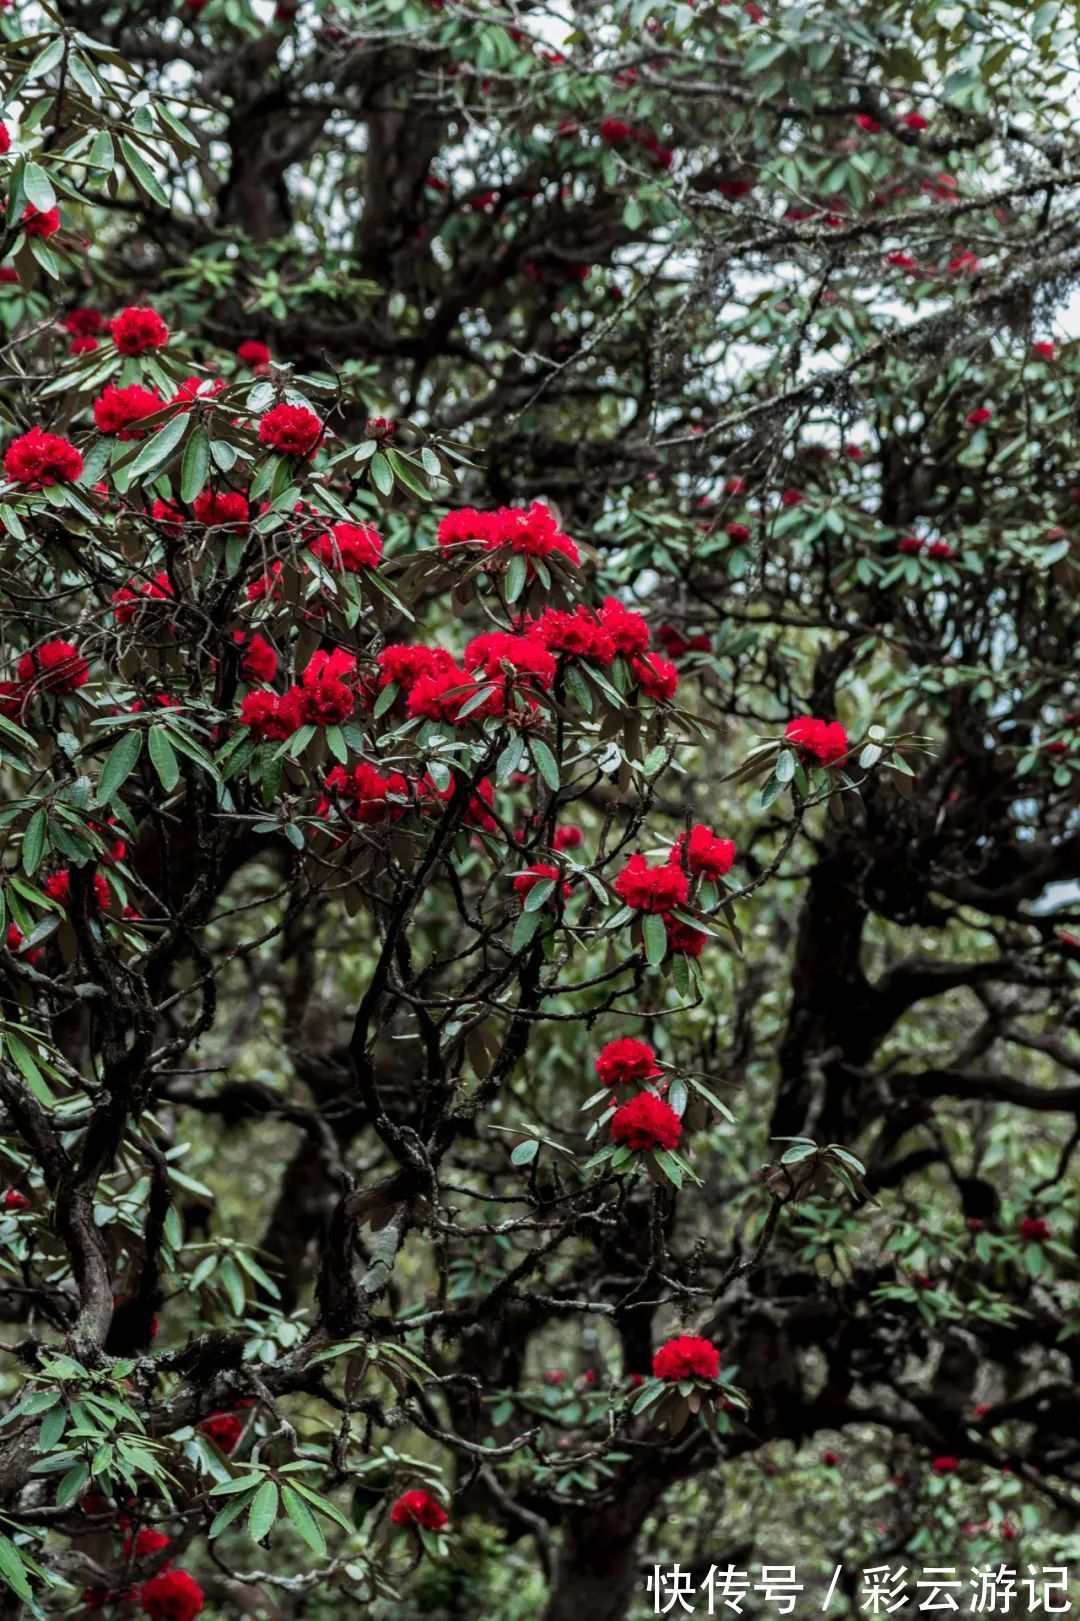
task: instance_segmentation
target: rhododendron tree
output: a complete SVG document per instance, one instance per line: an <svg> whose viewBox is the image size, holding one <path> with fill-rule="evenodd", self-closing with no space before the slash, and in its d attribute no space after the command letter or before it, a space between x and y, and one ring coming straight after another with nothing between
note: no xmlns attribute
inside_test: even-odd
<svg viewBox="0 0 1080 1621"><path fill-rule="evenodd" d="M793 1562L807 1582L837 1566L1016 1559L1053 1564L1080 1484L1076 1150L1080 724L1074 190L1072 63L1055 7L925 8L910 1L834 6L191 0L145 6L16 3L0 9L2 433L0 497L0 1111L0 1574L4 1614L410 1616L615 1621L642 1611L647 1570Z"/></svg>

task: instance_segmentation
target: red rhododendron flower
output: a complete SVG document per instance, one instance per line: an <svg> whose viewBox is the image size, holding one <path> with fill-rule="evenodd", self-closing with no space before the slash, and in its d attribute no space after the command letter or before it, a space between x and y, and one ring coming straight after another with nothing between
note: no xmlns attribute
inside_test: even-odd
<svg viewBox="0 0 1080 1621"><path fill-rule="evenodd" d="M466 825L490 832L496 832L499 825L489 809L494 803L494 790L489 778L481 780L471 798L463 820ZM419 786L423 795L445 804L451 800L456 790L453 780L443 788L437 788L429 778L425 778Z"/></svg>
<svg viewBox="0 0 1080 1621"><path fill-rule="evenodd" d="M974 253L967 249L964 249L948 262L947 269L951 274L973 275L980 269L980 262Z"/></svg>
<svg viewBox="0 0 1080 1621"><path fill-rule="evenodd" d="M122 1543L122 1551L125 1558L142 1558L161 1551L171 1545L171 1538L157 1528L148 1526L141 1529L133 1537L129 1534Z"/></svg>
<svg viewBox="0 0 1080 1621"><path fill-rule="evenodd" d="M627 656L633 656L645 653L648 647L650 631L645 618L640 614L628 609L617 598L607 597L599 612L599 620L613 641L616 651Z"/></svg>
<svg viewBox="0 0 1080 1621"><path fill-rule="evenodd" d="M44 880L41 888L49 898L57 902L66 909L70 909L72 894L71 872L69 868L62 868ZM92 878L88 904L90 910L106 910L110 904L111 894L107 881L101 874L95 873Z"/></svg>
<svg viewBox="0 0 1080 1621"><path fill-rule="evenodd" d="M210 399L226 386L223 379L213 379L193 375L180 382L171 402L186 411L194 401Z"/></svg>
<svg viewBox="0 0 1080 1621"><path fill-rule="evenodd" d="M17 674L20 681L39 690L62 694L72 693L87 683L89 667L74 644L61 640L52 640L21 656L17 666Z"/></svg>
<svg viewBox="0 0 1080 1621"><path fill-rule="evenodd" d="M446 513L438 525L437 538L439 546L446 550L480 545L486 548L494 541L496 533L495 514L480 512L473 508L464 508Z"/></svg>
<svg viewBox="0 0 1080 1621"><path fill-rule="evenodd" d="M248 339L243 341L237 346L236 353L238 359L245 365L254 368L268 365L271 358L270 348L264 342L254 339Z"/></svg>
<svg viewBox="0 0 1080 1621"><path fill-rule="evenodd" d="M456 665L453 656L445 649L408 644L392 644L385 647L376 660L380 674L379 686L384 687L393 683L409 691L421 677L456 670Z"/></svg>
<svg viewBox="0 0 1080 1621"><path fill-rule="evenodd" d="M1027 1242L1041 1242L1047 1240L1052 1236L1050 1227L1046 1220L1042 1218L1027 1216L1022 1219L1019 1225L1019 1232L1022 1239Z"/></svg>
<svg viewBox="0 0 1080 1621"><path fill-rule="evenodd" d="M182 1570L169 1568L155 1575L139 1589L139 1602L144 1613L154 1621L193 1621L203 1608L204 1596L202 1589L190 1574Z"/></svg>
<svg viewBox="0 0 1080 1621"><path fill-rule="evenodd" d="M882 127L880 123L870 115L862 113L855 115L855 121L859 127L868 133L879 133Z"/></svg>
<svg viewBox="0 0 1080 1621"><path fill-rule="evenodd" d="M848 752L849 742L845 729L837 722L828 722L810 717L799 717L789 722L785 731L785 739L795 745L804 757L826 766L834 764Z"/></svg>
<svg viewBox="0 0 1080 1621"><path fill-rule="evenodd" d="M375 824L389 819L396 820L406 812L407 804L398 802L408 798L408 785L404 776L396 772L384 775L366 761L350 769L337 765L328 774L325 785L328 793L332 793L350 818L364 824Z"/></svg>
<svg viewBox="0 0 1080 1621"><path fill-rule="evenodd" d="M110 331L116 347L122 354L134 356L166 345L170 335L168 326L158 312L149 306L133 306L123 309L110 323Z"/></svg>
<svg viewBox="0 0 1080 1621"><path fill-rule="evenodd" d="M719 1376L720 1357L718 1348L709 1340L698 1336L682 1335L670 1339L654 1353L652 1368L654 1376L664 1381L678 1382L684 1379L698 1379L714 1380Z"/></svg>
<svg viewBox="0 0 1080 1621"><path fill-rule="evenodd" d="M658 1072L653 1049L644 1042L631 1037L617 1039L607 1043L596 1058L595 1069L603 1085L611 1086L646 1080Z"/></svg>
<svg viewBox="0 0 1080 1621"><path fill-rule="evenodd" d="M547 608L530 627L528 634L553 653L585 658L606 666L611 664L616 654L615 642L610 632L592 611L582 606L572 612Z"/></svg>
<svg viewBox="0 0 1080 1621"><path fill-rule="evenodd" d="M898 552L910 555L918 555L923 549L923 542L918 536L910 535L901 538L898 544Z"/></svg>
<svg viewBox="0 0 1080 1621"><path fill-rule="evenodd" d="M4 155L10 150L11 144L11 135L6 123L0 121L0 155Z"/></svg>
<svg viewBox="0 0 1080 1621"><path fill-rule="evenodd" d="M821 1455L821 1461L824 1466L829 1467L836 1467L840 1461L839 1455L835 1452L831 1450L826 1450Z"/></svg>
<svg viewBox="0 0 1080 1621"><path fill-rule="evenodd" d="M259 420L259 438L261 443L282 454L303 458L311 457L317 449L323 434L323 423L309 408L282 403L274 407Z"/></svg>
<svg viewBox="0 0 1080 1621"><path fill-rule="evenodd" d="M501 508L495 515L494 535L488 545L489 550L509 549L513 552L532 558L545 558L557 553L576 565L580 562L580 555L574 542L560 530L550 510L541 502L533 502L528 509L516 508Z"/></svg>
<svg viewBox="0 0 1080 1621"><path fill-rule="evenodd" d="M613 1142L636 1151L671 1150L677 1146L681 1135L682 1123L670 1106L653 1093L642 1092L618 1109L611 1120L611 1133Z"/></svg>
<svg viewBox="0 0 1080 1621"><path fill-rule="evenodd" d="M1032 345L1033 351L1042 359L1048 362L1056 360L1056 344L1050 340L1037 340Z"/></svg>
<svg viewBox="0 0 1080 1621"><path fill-rule="evenodd" d="M258 633L245 640L245 632L239 630L234 632L234 641L243 646L241 661L241 676L249 683L268 683L274 679L278 663L277 655L270 643Z"/></svg>
<svg viewBox="0 0 1080 1621"><path fill-rule="evenodd" d="M416 1489L407 1492L398 1498L392 1507L390 1517L393 1524L403 1527L418 1526L435 1531L442 1529L448 1522L448 1515L441 1505L424 1490Z"/></svg>
<svg viewBox="0 0 1080 1621"><path fill-rule="evenodd" d="M745 524L737 523L731 523L726 526L726 533L729 539L737 543L742 543L748 541L751 537L751 530Z"/></svg>
<svg viewBox="0 0 1080 1621"><path fill-rule="evenodd" d="M719 837L703 824L697 824L691 829L687 851L687 864L691 874L717 880L731 870L735 857L735 846L733 841ZM681 862L681 854L686 841L686 835L682 834L673 846L672 861L676 863Z"/></svg>
<svg viewBox="0 0 1080 1621"><path fill-rule="evenodd" d="M929 120L915 110L899 115L898 122L915 132L922 132L929 128Z"/></svg>
<svg viewBox="0 0 1080 1621"><path fill-rule="evenodd" d="M356 703L355 695L345 683L331 675L304 682L298 693L302 718L305 723L317 726L327 726L340 725L353 713Z"/></svg>
<svg viewBox="0 0 1080 1621"><path fill-rule="evenodd" d="M918 261L909 254L901 251L893 251L885 256L885 263L893 267L911 272L919 270Z"/></svg>
<svg viewBox="0 0 1080 1621"><path fill-rule="evenodd" d="M628 907L648 913L661 913L686 902L689 894L689 880L681 869L669 863L650 867L644 855L637 853L630 858L626 866L614 882L614 889Z"/></svg>
<svg viewBox="0 0 1080 1621"><path fill-rule="evenodd" d="M68 353L73 356L96 351L100 346L99 340L95 337L87 335L73 338L69 346Z"/></svg>
<svg viewBox="0 0 1080 1621"><path fill-rule="evenodd" d="M116 622L122 625L130 623L140 608L150 603L174 599L172 584L166 571L159 571L152 579L140 582L133 580L115 592L112 597Z"/></svg>
<svg viewBox="0 0 1080 1621"><path fill-rule="evenodd" d="M509 677L531 679L546 690L553 685L556 673L556 661L550 652L533 638L498 631L480 634L468 644L464 656L464 667L471 672L481 671L489 680L504 681Z"/></svg>
<svg viewBox="0 0 1080 1621"><path fill-rule="evenodd" d="M958 1460L950 1455L943 1455L933 1459L932 1468L935 1474L944 1475L956 1472L959 1468Z"/></svg>
<svg viewBox="0 0 1080 1621"><path fill-rule="evenodd" d="M246 595L249 602L253 603L268 597L272 600L280 600L281 594L278 584L283 571L283 563L277 559L264 573L248 584L246 588Z"/></svg>
<svg viewBox="0 0 1080 1621"><path fill-rule="evenodd" d="M0 681L0 715L13 720L19 720L24 707L27 695L22 683L8 679Z"/></svg>
<svg viewBox="0 0 1080 1621"><path fill-rule="evenodd" d="M557 852L579 848L583 842L584 835L581 828L572 824L556 828L552 841L552 848Z"/></svg>
<svg viewBox="0 0 1080 1621"><path fill-rule="evenodd" d="M89 306L71 310L63 319L62 324L65 330L73 336L91 336L100 332L106 324L100 311Z"/></svg>
<svg viewBox="0 0 1080 1621"><path fill-rule="evenodd" d="M243 1432L243 1423L235 1414L228 1412L214 1412L200 1423L199 1428L223 1453L230 1453L234 1449Z"/></svg>
<svg viewBox="0 0 1080 1621"><path fill-rule="evenodd" d="M536 863L526 870L517 874L513 880L513 887L522 902L537 885L547 880L558 880L560 875L558 867L543 863ZM561 891L564 897L569 894L570 884L563 880ZM558 890L552 892L550 901L554 902Z"/></svg>
<svg viewBox="0 0 1080 1621"><path fill-rule="evenodd" d="M980 426L986 424L992 419L993 413L991 408L984 407L973 409L967 416L966 421L968 425L975 426Z"/></svg>
<svg viewBox="0 0 1080 1621"><path fill-rule="evenodd" d="M7 950L11 953L21 955L32 966L38 962L43 954L41 948L23 951L25 937L18 925L13 922L8 925L5 941Z"/></svg>
<svg viewBox="0 0 1080 1621"><path fill-rule="evenodd" d="M17 271L13 267L7 266L0 266L0 285L7 284L18 284L19 280Z"/></svg>
<svg viewBox="0 0 1080 1621"><path fill-rule="evenodd" d="M343 682L354 677L357 669L357 658L342 647L328 650L318 650L312 656L302 674L302 681L305 686L328 680Z"/></svg>
<svg viewBox="0 0 1080 1621"><path fill-rule="evenodd" d="M939 560L947 560L955 555L954 549L949 543L942 541L936 541L929 544L926 549L928 558Z"/></svg>
<svg viewBox="0 0 1080 1621"><path fill-rule="evenodd" d="M678 672L672 663L655 653L649 653L633 661L633 669L641 690L647 696L658 701L668 702L673 698L677 690L679 678Z"/></svg>
<svg viewBox="0 0 1080 1621"><path fill-rule="evenodd" d="M601 122L598 132L602 140L607 144L613 146L620 146L626 144L631 138L632 133L631 126L621 119L609 118Z"/></svg>
<svg viewBox="0 0 1080 1621"><path fill-rule="evenodd" d="M246 694L241 706L240 721L261 741L283 741L294 734L302 724L299 690L294 688L282 695L263 689Z"/></svg>
<svg viewBox="0 0 1080 1621"><path fill-rule="evenodd" d="M83 459L79 450L66 439L34 427L13 441L5 453L5 472L12 482L34 489L77 480L83 471Z"/></svg>
<svg viewBox="0 0 1080 1621"><path fill-rule="evenodd" d="M382 554L383 542L375 528L366 524L339 523L313 541L310 550L323 566L332 571L357 572L363 568L376 566Z"/></svg>
<svg viewBox="0 0 1080 1621"><path fill-rule="evenodd" d="M195 497L192 510L196 519L208 527L244 524L250 519L250 505L247 497L239 491L213 491L207 488Z"/></svg>
<svg viewBox="0 0 1080 1621"><path fill-rule="evenodd" d="M94 422L101 432L115 435L121 440L130 440L143 438L146 430L138 430L132 426L163 410L165 403L155 391L136 384L120 388L110 383L93 403Z"/></svg>
<svg viewBox="0 0 1080 1621"><path fill-rule="evenodd" d="M23 216L23 228L26 235L44 239L51 237L60 229L60 217L58 208L54 207L40 212L32 203L27 203Z"/></svg>
<svg viewBox="0 0 1080 1621"><path fill-rule="evenodd" d="M150 515L153 520L163 524L172 529L179 529L185 520L181 509L172 503L155 497L151 510Z"/></svg>
<svg viewBox="0 0 1080 1621"><path fill-rule="evenodd" d="M704 932L666 913L663 918L667 935L668 948L670 952L695 957L700 957L708 937Z"/></svg>
<svg viewBox="0 0 1080 1621"><path fill-rule="evenodd" d="M18 1213L31 1207L31 1201L23 1192L10 1186L3 1192L2 1201L5 1211L12 1213Z"/></svg>
<svg viewBox="0 0 1080 1621"><path fill-rule="evenodd" d="M420 676L414 683L408 695L407 708L410 716L447 721L453 724L457 722L463 705L478 691L469 672L455 666Z"/></svg>

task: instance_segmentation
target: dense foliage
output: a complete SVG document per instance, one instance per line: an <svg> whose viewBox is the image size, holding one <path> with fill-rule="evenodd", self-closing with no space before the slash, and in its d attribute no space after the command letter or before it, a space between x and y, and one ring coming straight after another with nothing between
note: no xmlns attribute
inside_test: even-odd
<svg viewBox="0 0 1080 1621"><path fill-rule="evenodd" d="M794 1563L807 1585L845 1564L837 1604L857 1612L863 1565L1068 1563L1080 1483L1078 1227L1080 880L1080 499L1070 302L1077 282L1075 36L1062 5L875 3L546 5L543 0L208 0L12 4L1 10L2 155L1 816L0 1571L4 1614L533 1617L601 1621L652 1611L648 1571Z"/></svg>

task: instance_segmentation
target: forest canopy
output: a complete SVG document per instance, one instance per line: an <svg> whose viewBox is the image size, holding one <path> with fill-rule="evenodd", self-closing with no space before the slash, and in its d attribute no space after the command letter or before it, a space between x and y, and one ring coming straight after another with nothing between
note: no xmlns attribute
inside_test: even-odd
<svg viewBox="0 0 1080 1621"><path fill-rule="evenodd" d="M854 1616L868 1567L1048 1570L1080 1556L1080 1283L1076 1154L1080 1141L1080 561L1077 15L1061 3L478 0L4 0L0 7L0 778L0 1616L48 1616L606 1621L706 1606L719 1578L781 1564ZM656 1578L679 1565L687 1602Z"/></svg>

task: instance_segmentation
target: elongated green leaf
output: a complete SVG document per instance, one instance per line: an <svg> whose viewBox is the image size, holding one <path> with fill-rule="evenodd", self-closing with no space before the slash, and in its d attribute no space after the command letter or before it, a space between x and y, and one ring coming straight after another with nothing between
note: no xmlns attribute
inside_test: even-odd
<svg viewBox="0 0 1080 1621"><path fill-rule="evenodd" d="M210 440L205 426L198 425L185 448L181 471L180 494L183 501L189 503L202 491L206 484L210 461Z"/></svg>
<svg viewBox="0 0 1080 1621"><path fill-rule="evenodd" d="M124 162L133 181L150 199L166 209L170 206L168 195L146 160L129 140L121 136L119 143Z"/></svg>
<svg viewBox="0 0 1080 1621"><path fill-rule="evenodd" d="M123 735L113 747L103 766L99 780L97 797L100 804L106 804L110 802L133 771L141 753L142 745L142 734L137 730L130 730Z"/></svg>
<svg viewBox="0 0 1080 1621"><path fill-rule="evenodd" d="M290 1486L284 1485L282 1489L282 1498L287 1516L305 1542L318 1556L326 1554L326 1542L322 1531L304 1500Z"/></svg>
<svg viewBox="0 0 1080 1621"><path fill-rule="evenodd" d="M173 748L169 733L165 727L154 727L149 731L148 743L150 757L158 776L167 792L171 792L177 785L180 775L180 767Z"/></svg>
<svg viewBox="0 0 1080 1621"><path fill-rule="evenodd" d="M254 1541L259 1542L264 1538L277 1517L279 1502L279 1492L276 1483L268 1479L262 1484L252 1500L249 1515L249 1533Z"/></svg>

